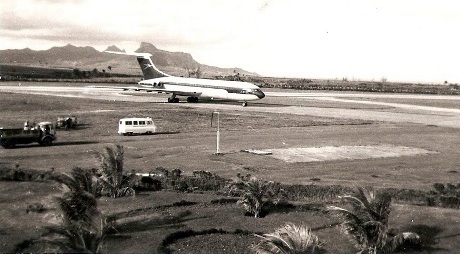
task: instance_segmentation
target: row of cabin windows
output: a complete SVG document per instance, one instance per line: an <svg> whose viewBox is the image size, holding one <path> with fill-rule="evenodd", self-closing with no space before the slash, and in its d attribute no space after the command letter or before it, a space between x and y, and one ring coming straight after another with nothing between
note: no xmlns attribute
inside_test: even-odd
<svg viewBox="0 0 460 254"><path fill-rule="evenodd" d="M126 120L125 125L146 125L147 122L147 125L150 125L154 122L150 121L127 121ZM123 121L120 121L120 124L123 124Z"/></svg>

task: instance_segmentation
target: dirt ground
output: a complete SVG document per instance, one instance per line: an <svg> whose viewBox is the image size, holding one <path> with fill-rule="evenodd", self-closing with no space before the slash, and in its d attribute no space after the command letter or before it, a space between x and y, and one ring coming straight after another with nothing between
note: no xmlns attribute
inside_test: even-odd
<svg viewBox="0 0 460 254"><path fill-rule="evenodd" d="M457 97L437 98L435 104L433 98L420 97L416 95L406 98L375 97L364 94L358 97L349 95L345 98L339 93L306 93L281 97L278 90L269 90L266 98L243 108L239 103L225 102L221 103L209 102L194 104L183 103L175 104L165 103L167 95L119 92L112 89L93 90L85 84L55 88L55 84L22 84L20 89L14 89L19 84L2 84L0 88L0 126L10 126L21 127L25 120L34 121L55 121L59 116L76 115L79 123L77 130L58 130L58 139L52 147L41 147L35 144L9 149L0 148L0 164L16 167L67 172L74 167L98 167L98 161L95 156L106 144L119 143L125 147L125 167L126 171L147 172L157 167L170 169L179 168L186 174L191 175L194 170L206 170L228 178L234 178L237 173L250 174L263 179L292 184L339 184L348 186L399 187L428 190L435 183L460 183L460 177L460 113L460 103ZM452 243L460 238L459 210L426 208L422 211L409 206L399 206L396 212L401 219L394 222L408 226L415 217L420 225L428 217L431 221L429 227L440 227L442 232L436 237L452 236L439 241L450 246L445 254L460 246ZM152 135L122 136L117 133L117 122L121 117L151 116L158 128L158 133ZM27 188L22 188L24 199L8 198L15 191L13 186L0 182L2 189L1 203L14 204L12 209L4 210L2 217L9 216L18 219L26 219L30 215L13 216L31 197L27 198ZM284 157L289 151L302 151L315 149L316 160L285 160L272 156L251 154L241 151L250 149L281 152ZM215 155L217 135L216 118L211 127L211 115L215 110L220 112L220 155ZM264 230L274 229L283 218L271 222L265 221ZM2 235L6 235L5 228L12 229L15 224L2 219ZM125 201L112 201L108 209L113 209L116 203ZM120 246L111 250L122 252L127 251ZM326 235L337 229L328 229L320 234ZM407 210L419 211L411 217ZM41 193L45 199L51 200L51 196ZM133 208L133 204L124 206L124 210ZM1 250L11 251L11 244ZM40 86L45 87L33 90L30 86ZM314 221L303 217L295 220ZM136 237L143 238L145 234L137 233ZM153 250L146 247L137 252ZM210 224L222 222L209 220ZM304 158L307 154L301 153L299 157ZM241 228L242 223L233 228ZM30 227L40 227L34 224Z"/></svg>
<svg viewBox="0 0 460 254"><path fill-rule="evenodd" d="M76 115L79 122L79 129L72 131L59 131L56 146L44 148L32 145L10 150L0 149L0 163L47 170L52 168L66 172L75 166L88 167L98 166L93 153L100 151L105 144L120 143L126 147L126 169L141 172L147 172L155 167L180 168L188 175L195 170L207 170L232 178L238 173L249 173L272 180L296 184L310 184L310 178L321 178L320 184L366 184L378 187L395 187L403 185L410 188L426 189L436 182L444 183L459 179L460 165L459 154L460 136L460 121L454 121L460 114L448 110L460 110L458 97L433 97L410 95L410 103L403 107L345 102L325 102L324 98L357 98L358 94L324 93L296 93L298 98L289 93L289 97L281 97L279 91L268 91L272 96L243 107L237 103L219 103L209 102L194 104L186 103L172 104L164 103L167 95L134 92L124 93L111 89L91 90L86 83L84 87L74 86L70 87L40 86L36 83L21 86L10 94L0 93L2 97L0 126L21 126L25 120L36 121L48 120L53 121L59 116ZM158 127L158 134L125 137L117 134L117 119L132 116L151 116ZM280 160L275 157L242 153L247 149L286 151L311 149L315 149L318 160L301 162ZM211 113L216 110L220 112L220 156L215 155L217 135L216 119L211 127ZM434 111L417 107L408 109L415 101L422 107L434 100L439 100ZM375 98L375 94L362 94L358 101ZM382 147L392 151L392 157L385 156ZM40 93L36 96L19 94L15 92ZM381 100L391 97L382 95L377 98ZM406 154L408 150L423 152ZM358 158L364 153L369 158ZM61 96L46 96L41 93ZM453 124L458 126L441 126ZM357 147L361 154L356 153Z"/></svg>

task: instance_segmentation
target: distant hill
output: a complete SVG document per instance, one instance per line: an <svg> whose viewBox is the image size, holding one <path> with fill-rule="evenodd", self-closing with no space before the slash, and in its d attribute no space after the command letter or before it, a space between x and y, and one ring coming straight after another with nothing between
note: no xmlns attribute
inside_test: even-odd
<svg viewBox="0 0 460 254"><path fill-rule="evenodd" d="M137 62L132 56L117 55L101 52L90 46L83 47L79 47L69 44L62 47L54 47L47 50L16 49L0 50L0 64L9 65L18 65L34 67L41 67L62 68L87 70L98 69L99 71L104 70L116 73L135 75L142 75ZM190 53L176 52L171 52L159 49L150 43L142 42L139 48L136 52L144 52L153 54L152 59L155 65L164 72L174 75L187 77L192 72L199 70L202 77L225 76L237 73L241 75L258 76L258 74L249 72L238 68L221 68L202 64L195 61ZM113 45L107 48L107 50L114 51L124 51Z"/></svg>

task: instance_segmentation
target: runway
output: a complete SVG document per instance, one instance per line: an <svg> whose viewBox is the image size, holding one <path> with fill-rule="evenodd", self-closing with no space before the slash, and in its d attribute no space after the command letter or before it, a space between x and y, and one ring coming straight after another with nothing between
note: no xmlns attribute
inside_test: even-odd
<svg viewBox="0 0 460 254"><path fill-rule="evenodd" d="M218 102L204 103L179 103L188 107L201 108L209 108L213 110L228 110L241 111L264 112L283 114L306 115L334 118L354 119L383 122L412 123L455 128L460 129L460 96L419 95L415 94L385 94L363 93L319 92L298 92L266 91L266 96L263 100L251 103L249 107L243 107L238 103L222 103ZM90 85L84 86L66 86L44 85L32 82L19 85L8 81L0 85L0 93L16 93L37 94L54 96L88 98L117 101L125 101L149 103L165 103L168 95L161 94L130 91L125 91L107 86ZM446 107L438 106L427 106L422 103L418 105L417 101L421 102L432 101L449 101L453 106ZM355 106L340 107L310 106L312 101L316 101L334 105L338 104L355 105ZM293 99L297 100L295 104L289 102ZM390 102L396 98L401 102ZM405 104L404 100L411 101ZM265 102L270 102L268 107ZM304 104L301 102L309 102Z"/></svg>

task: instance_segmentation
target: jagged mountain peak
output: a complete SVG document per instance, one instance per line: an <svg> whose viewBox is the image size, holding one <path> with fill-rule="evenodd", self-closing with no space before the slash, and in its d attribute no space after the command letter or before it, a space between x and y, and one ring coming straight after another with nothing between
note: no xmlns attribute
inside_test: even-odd
<svg viewBox="0 0 460 254"><path fill-rule="evenodd" d="M122 50L117 47L118 46L113 45L108 47L107 48L105 51L111 51L122 52L126 52L124 49Z"/></svg>
<svg viewBox="0 0 460 254"><path fill-rule="evenodd" d="M157 49L153 44L145 42L141 42L140 46L138 50L136 50L136 52L145 53L143 52L153 53L157 51L158 51L158 47Z"/></svg>

